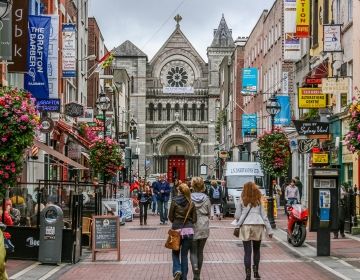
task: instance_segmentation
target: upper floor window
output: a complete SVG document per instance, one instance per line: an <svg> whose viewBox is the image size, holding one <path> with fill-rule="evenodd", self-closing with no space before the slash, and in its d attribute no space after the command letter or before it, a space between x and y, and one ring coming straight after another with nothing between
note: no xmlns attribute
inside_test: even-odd
<svg viewBox="0 0 360 280"><path fill-rule="evenodd" d="M205 104L201 104L200 109L200 119L201 121L205 121Z"/></svg>
<svg viewBox="0 0 360 280"><path fill-rule="evenodd" d="M183 109L184 121L187 121L188 119L187 115L188 111L188 104L184 104Z"/></svg>
<svg viewBox="0 0 360 280"><path fill-rule="evenodd" d="M152 121L154 120L154 105L155 104L151 103L149 105L149 120Z"/></svg>
<svg viewBox="0 0 360 280"><path fill-rule="evenodd" d="M162 105L160 102L157 107L158 113L158 120L161 121L162 119Z"/></svg>
<svg viewBox="0 0 360 280"><path fill-rule="evenodd" d="M171 115L171 105L172 104L168 103L166 105L166 117L167 121L170 121Z"/></svg>
<svg viewBox="0 0 360 280"><path fill-rule="evenodd" d="M192 120L195 121L196 121L196 113L197 107L195 103L193 104L192 105Z"/></svg>

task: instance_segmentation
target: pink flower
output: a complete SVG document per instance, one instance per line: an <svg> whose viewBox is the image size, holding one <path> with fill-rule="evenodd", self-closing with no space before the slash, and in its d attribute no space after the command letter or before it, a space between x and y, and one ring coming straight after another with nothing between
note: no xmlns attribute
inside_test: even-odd
<svg viewBox="0 0 360 280"><path fill-rule="evenodd" d="M4 173L1 169L0 171L0 175L2 175Z"/></svg>
<svg viewBox="0 0 360 280"><path fill-rule="evenodd" d="M29 122L29 120L30 120L28 115L22 115L20 118L20 120L25 122Z"/></svg>
<svg viewBox="0 0 360 280"><path fill-rule="evenodd" d="M8 165L6 165L5 169L8 170L10 170L12 168Z"/></svg>
<svg viewBox="0 0 360 280"><path fill-rule="evenodd" d="M2 142L6 142L8 139L5 137L3 137L1 138Z"/></svg>
<svg viewBox="0 0 360 280"><path fill-rule="evenodd" d="M15 168L11 168L11 172L14 173L16 172L16 169Z"/></svg>
<svg viewBox="0 0 360 280"><path fill-rule="evenodd" d="M15 163L13 162L12 161L10 165L12 166L10 167L15 167Z"/></svg>
<svg viewBox="0 0 360 280"><path fill-rule="evenodd" d="M8 173L4 173L4 176L7 180L9 178L9 174Z"/></svg>

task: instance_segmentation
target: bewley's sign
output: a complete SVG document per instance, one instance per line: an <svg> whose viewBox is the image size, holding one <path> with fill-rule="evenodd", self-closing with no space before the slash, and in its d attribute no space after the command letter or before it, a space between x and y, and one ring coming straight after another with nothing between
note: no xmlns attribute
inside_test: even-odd
<svg viewBox="0 0 360 280"><path fill-rule="evenodd" d="M293 122L297 131L299 135L325 135L329 134L329 123L319 122L312 122L295 120Z"/></svg>

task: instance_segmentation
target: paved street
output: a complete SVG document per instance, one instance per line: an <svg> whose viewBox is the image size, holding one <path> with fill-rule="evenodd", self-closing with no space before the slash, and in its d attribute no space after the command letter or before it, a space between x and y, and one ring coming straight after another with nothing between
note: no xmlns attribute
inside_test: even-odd
<svg viewBox="0 0 360 280"><path fill-rule="evenodd" d="M12 279L22 280L27 279L59 279L63 280L72 279L116 279L171 279L171 252L163 246L168 226L161 226L158 222L158 216L149 218L149 225L141 228L136 220L121 227L121 261L117 263L115 253L99 253L95 264L91 260L91 253L85 249L82 261L76 265L50 266L45 266L35 263L20 261L9 261L8 271ZM260 271L263 279L360 279L360 238L353 239L349 238L332 241L332 257L328 258L324 257L320 258L315 257L316 236L312 233L308 233L308 239L304 247L296 249L287 244L283 229L286 223L285 216L280 216L277 221L278 225L274 239L263 242L262 249L262 260ZM211 222L211 235L205 249L205 261L202 279L244 279L242 244L232 236L232 230L230 225L231 217L224 220ZM189 271L189 280L193 274ZM25 269L25 273L20 272Z"/></svg>

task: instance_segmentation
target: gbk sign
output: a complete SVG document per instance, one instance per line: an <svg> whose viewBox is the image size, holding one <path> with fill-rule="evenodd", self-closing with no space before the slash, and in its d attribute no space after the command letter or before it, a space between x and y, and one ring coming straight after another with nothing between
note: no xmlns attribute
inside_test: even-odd
<svg viewBox="0 0 360 280"><path fill-rule="evenodd" d="M329 123L319 122L311 122L294 120L293 122L297 131L299 135L325 135L329 134Z"/></svg>

